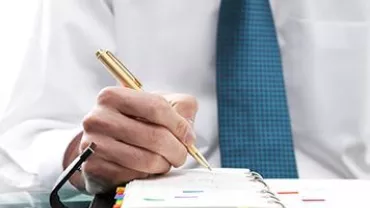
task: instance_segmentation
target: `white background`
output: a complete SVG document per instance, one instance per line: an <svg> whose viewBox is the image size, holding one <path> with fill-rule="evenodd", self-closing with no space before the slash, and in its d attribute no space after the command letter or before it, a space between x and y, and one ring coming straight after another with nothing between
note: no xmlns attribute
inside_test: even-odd
<svg viewBox="0 0 370 208"><path fill-rule="evenodd" d="M33 26L36 12L39 0L0 0L0 118L8 102L12 87L19 71L26 47L28 43Z"/></svg>

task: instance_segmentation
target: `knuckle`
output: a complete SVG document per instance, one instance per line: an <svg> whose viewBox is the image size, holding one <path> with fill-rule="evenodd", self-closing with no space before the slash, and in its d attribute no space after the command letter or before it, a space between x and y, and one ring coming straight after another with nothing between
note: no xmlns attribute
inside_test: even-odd
<svg viewBox="0 0 370 208"><path fill-rule="evenodd" d="M103 105L109 105L114 102L115 102L116 98L118 94L117 91L120 90L116 87L107 87L105 88L99 92L97 99L98 104Z"/></svg>
<svg viewBox="0 0 370 208"><path fill-rule="evenodd" d="M85 132L92 132L98 130L96 129L106 128L109 124L109 122L106 122L102 113L98 110L94 110L89 113L89 114L85 116L82 122L82 125Z"/></svg>
<svg viewBox="0 0 370 208"><path fill-rule="evenodd" d="M170 107L169 103L165 100L165 98L159 95L153 95L150 100L148 106L148 114L152 116L153 118L157 118L164 115L162 114L165 113Z"/></svg>
<svg viewBox="0 0 370 208"><path fill-rule="evenodd" d="M83 117L82 124L83 128L85 132L90 132L93 128L94 130L95 116L93 113L93 112L88 113L84 118Z"/></svg>

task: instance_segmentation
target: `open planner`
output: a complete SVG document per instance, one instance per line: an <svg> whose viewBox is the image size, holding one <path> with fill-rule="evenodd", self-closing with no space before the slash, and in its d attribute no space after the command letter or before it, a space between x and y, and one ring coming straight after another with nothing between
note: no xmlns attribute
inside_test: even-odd
<svg viewBox="0 0 370 208"><path fill-rule="evenodd" d="M117 188L115 208L121 207L124 208L206 208L264 208L285 208L283 204L258 173L253 172L247 169L214 169L211 171L204 169L192 169L188 170L177 170L162 176L153 177L148 179L136 180L126 185L126 188Z"/></svg>
<svg viewBox="0 0 370 208"><path fill-rule="evenodd" d="M177 170L162 176L152 177L147 179L137 180L130 183L125 187L119 187L115 196L115 203L114 208L215 208L321 208L370 207L370 200L368 200L368 187L370 187L370 180L313 179L264 179L257 173L244 169L215 169L211 172L205 169L191 169L189 170Z"/></svg>

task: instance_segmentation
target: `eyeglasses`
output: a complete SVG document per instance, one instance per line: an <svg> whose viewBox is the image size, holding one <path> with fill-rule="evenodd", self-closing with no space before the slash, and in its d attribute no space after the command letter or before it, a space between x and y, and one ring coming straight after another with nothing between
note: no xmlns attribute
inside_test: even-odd
<svg viewBox="0 0 370 208"><path fill-rule="evenodd" d="M58 194L59 191L70 178L76 171L80 171L82 163L86 161L89 156L94 153L94 149L96 148L96 144L95 143L91 143L69 166L65 169L59 177L49 197L49 202L51 207L54 208L69 208L63 204L60 200L60 198Z"/></svg>

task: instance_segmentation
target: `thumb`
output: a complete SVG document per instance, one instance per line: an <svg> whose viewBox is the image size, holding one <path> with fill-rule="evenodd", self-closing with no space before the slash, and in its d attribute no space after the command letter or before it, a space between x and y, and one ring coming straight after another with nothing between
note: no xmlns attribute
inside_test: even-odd
<svg viewBox="0 0 370 208"><path fill-rule="evenodd" d="M193 135L191 140L187 140L186 142L188 145L194 143L195 136L194 127L194 123L197 111L198 111L198 104L196 98L193 96L185 94L177 94L161 93L157 93L155 94L159 94L165 98L170 104L174 110L176 112L182 117L188 121L190 128L191 126L192 135Z"/></svg>
<svg viewBox="0 0 370 208"><path fill-rule="evenodd" d="M164 95L165 99L169 102L173 109L180 115L191 122L192 123L194 122L198 108L198 104L196 99L194 96L183 94L166 94L168 95Z"/></svg>
<svg viewBox="0 0 370 208"><path fill-rule="evenodd" d="M194 121L198 110L198 103L195 97L190 95L184 94L178 94L159 92L155 92L155 94L158 94L163 96L170 104L175 111L180 115L186 119L187 119L192 125Z"/></svg>

